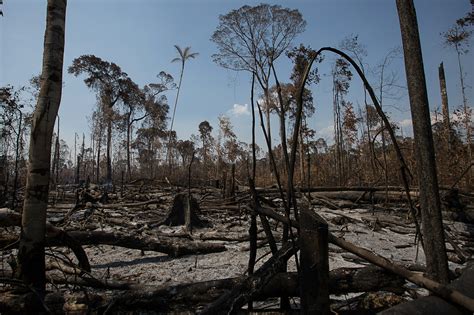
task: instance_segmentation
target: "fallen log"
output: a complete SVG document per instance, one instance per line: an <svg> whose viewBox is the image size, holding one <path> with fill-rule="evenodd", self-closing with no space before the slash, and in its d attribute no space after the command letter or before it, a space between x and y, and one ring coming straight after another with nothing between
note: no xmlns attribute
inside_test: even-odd
<svg viewBox="0 0 474 315"><path fill-rule="evenodd" d="M442 299L436 296L426 296L428 297L423 297L416 300L400 304L384 311L378 314L385 315L422 315L435 314L458 315L462 315L467 314L465 310ZM472 261L464 270L460 277L447 286L448 289L453 289L463 293L467 296L474 298L474 264Z"/></svg>
<svg viewBox="0 0 474 315"><path fill-rule="evenodd" d="M40 301L37 294L31 292L24 294L19 294L13 291L4 291L0 296L0 314L81 314L96 313L101 306L105 304L104 298L97 294L90 292L71 292L65 295L58 292L49 293L45 295L44 301Z"/></svg>
<svg viewBox="0 0 474 315"><path fill-rule="evenodd" d="M129 291L114 297L108 307L108 312L130 310L143 310L152 309L159 312L183 312L196 311L201 307L216 300L220 296L228 292L243 281L243 277L230 278L169 286L154 286L107 279L96 279L87 274L75 275L47 275L48 281L56 285L65 284L109 290L125 290ZM400 294L404 291L402 287L405 281L400 277L374 266L360 268L340 268L333 270L329 273L329 290L331 294L344 294L354 292L365 292L388 291ZM299 281L297 272L290 273L278 273L262 288L261 292L252 296L252 300L263 300L271 297L288 296L299 297Z"/></svg>
<svg viewBox="0 0 474 315"><path fill-rule="evenodd" d="M98 208L108 209L125 208L125 207L130 208L138 207L152 204L156 204L163 203L163 199L154 199L140 202L130 203L125 203L109 204L105 204L97 205Z"/></svg>
<svg viewBox="0 0 474 315"><path fill-rule="evenodd" d="M65 246L69 247L72 250L78 261L78 265L83 269L87 271L91 270L90 264L87 256L80 243L67 232L52 225L47 222L46 229L46 245L51 247L49 240L53 239ZM17 226L21 226L21 215L7 210L8 209L0 209L0 227ZM19 245L17 241L19 237L11 236L8 238L3 237L0 241L0 248L5 248L8 246L16 247Z"/></svg>
<svg viewBox="0 0 474 315"><path fill-rule="evenodd" d="M236 311L251 300L253 295L259 294L271 279L279 272L290 257L296 253L297 247L288 242L279 249L277 253L268 260L256 271L251 275L243 279L229 292L220 296L219 298L205 308L200 314L228 314Z"/></svg>
<svg viewBox="0 0 474 315"><path fill-rule="evenodd" d="M474 313L474 299L467 296L458 291L448 287L428 278L424 277L422 274L410 271L401 266L394 263L383 257L373 253L366 249L354 245L340 238L336 237L330 233L329 238L330 242L346 250L351 252L364 259L378 266L395 273L403 277L409 281L427 289L444 299L448 300L464 307Z"/></svg>
<svg viewBox="0 0 474 315"><path fill-rule="evenodd" d="M329 233L328 238L329 242L342 248L376 265L401 276L409 281L427 289L439 296L456 304L464 307L474 313L474 299L471 298L453 289L448 288L444 285L423 276L422 274L410 271L401 266L394 263L389 260L366 249L362 248L335 236L331 233ZM256 211L260 212L284 223L289 223L288 219L269 209L263 209L257 208ZM295 227L299 226L297 222L291 220L291 225Z"/></svg>
<svg viewBox="0 0 474 315"><path fill-rule="evenodd" d="M192 254L205 254L225 251L226 247L221 244L209 243L176 237L142 237L129 235L118 232L92 231L70 231L66 233L80 245L109 245L141 250L148 251L154 251L168 254L169 256L176 257ZM46 241L47 246L65 246L64 240L59 236L47 234ZM0 246L13 243L17 238L2 236L0 240Z"/></svg>
<svg viewBox="0 0 474 315"><path fill-rule="evenodd" d="M225 251L226 247L220 244L208 243L197 241L193 241L181 238L167 237L141 237L129 235L117 232L91 231L74 231L68 233L74 238L83 245L96 245L100 244L117 246L135 249L154 251L165 253L173 257L177 257L190 254L205 254Z"/></svg>
<svg viewBox="0 0 474 315"><path fill-rule="evenodd" d="M359 191L326 191L324 192L312 192L310 197L317 198L324 198L340 200L346 200L354 202L367 202L371 203L396 202L407 202L406 193L403 191L389 191L388 193L381 191L371 191L367 193L362 193ZM410 194L414 201L419 197L418 196L417 192L411 192Z"/></svg>
<svg viewBox="0 0 474 315"><path fill-rule="evenodd" d="M141 237L129 235L117 232L93 231L70 231L66 232L48 224L47 229L46 242L48 246L69 246L74 252L79 261L81 267L86 270L90 270L90 266L88 262L87 257L81 246L82 245L112 245L135 249L154 251L165 253L173 257L177 257L189 254L203 254L226 251L225 245L202 242L170 237ZM0 211L0 226L19 226L21 222L21 216L16 213L4 211ZM14 236L3 236L0 240L1 249L7 245L18 246L14 244L17 238Z"/></svg>
<svg viewBox="0 0 474 315"><path fill-rule="evenodd" d="M406 283L403 278L376 266L367 266L359 268L337 268L329 272L329 293L338 295L350 293L364 292L387 291L398 294L402 294L405 290L402 286ZM160 290L163 286L158 287L139 283L106 279L97 279L86 273L80 274L78 270L78 275L47 275L48 281L55 284L68 284L94 288L98 289L135 291L135 293L129 292L132 295L147 292L154 292ZM254 295L253 299L265 299L271 297L278 297L283 295L293 297L299 296L299 280L297 272L282 273L275 275L262 289L260 293ZM193 283L177 285L169 288L167 291L178 292L178 288L188 287L209 288L205 290L221 291L230 290L243 279L237 277ZM205 296L195 300L203 303L209 302ZM196 292L198 291L190 288L189 292Z"/></svg>

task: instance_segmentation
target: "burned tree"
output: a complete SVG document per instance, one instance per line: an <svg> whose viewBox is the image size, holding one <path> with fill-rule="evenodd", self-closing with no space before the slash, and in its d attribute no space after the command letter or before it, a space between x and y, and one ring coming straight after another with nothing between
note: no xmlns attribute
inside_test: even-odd
<svg viewBox="0 0 474 315"><path fill-rule="evenodd" d="M105 61L100 58L93 55L84 55L73 60L73 64L68 68L68 72L77 76L84 74L89 75L84 81L87 86L96 91L103 117L107 122L107 169L106 180L109 185L112 181L112 130L113 106L122 98L126 84L130 80L125 72L123 72L119 66L112 62Z"/></svg>
<svg viewBox="0 0 474 315"><path fill-rule="evenodd" d="M461 60L461 56L468 52L469 40L473 32L468 29L469 25L474 25L472 14L474 13L470 12L465 18L459 19L453 27L444 33L442 35L445 41L445 45L452 48L456 51L459 71L459 78L460 82L462 99L463 103L462 108L462 121L465 130L467 149L467 161L466 165L469 165L472 161L472 133L471 118L472 110L469 105L466 94L466 88L465 77ZM470 169L467 173L467 184L470 185L472 172Z"/></svg>
<svg viewBox="0 0 474 315"><path fill-rule="evenodd" d="M418 168L418 175L420 190L420 203L424 241L424 249L426 257L427 270L430 277L442 283L448 283L448 269L440 200L433 141L428 100L420 41L415 8L412 0L397 0L397 6L403 43L405 64L412 117Z"/></svg>
<svg viewBox="0 0 474 315"><path fill-rule="evenodd" d="M45 255L44 251L46 224L46 212L48 201L51 155L51 142L55 119L58 111L61 99L64 44L66 5L67 0L48 0L46 28L44 40L42 79L38 100L33 117L32 129L30 139L28 172L25 197L22 218L21 233L18 254L18 260L19 266L18 275L26 284L30 285L42 296L45 292Z"/></svg>
<svg viewBox="0 0 474 315"><path fill-rule="evenodd" d="M255 74L256 80L264 92L265 100L269 99L270 78L272 69L275 62L288 48L295 37L304 31L306 24L299 10L293 10L276 5L261 4L253 7L246 5L219 17L220 23L210 39L218 46L218 53L213 55L214 62L225 68L237 71L247 71ZM270 106L265 108L266 121L269 143L269 150L271 150Z"/></svg>

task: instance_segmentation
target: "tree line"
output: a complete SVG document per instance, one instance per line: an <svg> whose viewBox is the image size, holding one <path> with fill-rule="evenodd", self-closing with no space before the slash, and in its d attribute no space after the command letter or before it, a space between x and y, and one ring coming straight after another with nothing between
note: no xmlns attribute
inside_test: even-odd
<svg viewBox="0 0 474 315"><path fill-rule="evenodd" d="M182 180L192 156L196 157L194 176L196 183L223 180L221 170L230 170L230 165L236 164L236 176L244 183L252 145L239 141L227 116L219 117L217 127L204 120L198 125L190 139L178 139L173 127L186 62L198 56L188 48L175 46L179 56L172 61L182 63L178 85L171 74L161 71L154 82L140 87L116 64L93 55L78 56L68 68L68 72L83 79L86 86L96 94L96 105L89 117L90 134L77 134L73 148L60 137L60 116L52 140L51 181L56 184L76 183L87 180L101 183L170 177ZM285 169L285 155L292 140L287 135L295 128L297 73L314 50L303 45L291 48L291 43L298 34L304 31L305 22L300 12L275 6L264 5L252 7L245 6L220 17L220 22L211 38L219 50L213 57L216 63L225 68L255 74L257 101L255 105L257 112L261 111L267 148L257 148L260 174L256 179L259 185L275 184L268 149L274 152L274 159L279 168ZM397 157L387 130L364 89L364 103L356 105L348 97L349 88L356 88L352 81L353 74L348 62L342 58L335 58L331 63L333 130L333 139L321 138L308 121L317 111L318 106L329 106L329 104L318 104L310 88L321 80L317 67L312 70L304 94L304 108L296 164L296 180L302 185L399 185L401 180L397 171ZM443 63L440 64L440 92L442 103L441 115L436 109L431 115L439 179L443 185L461 184L464 188L471 186L471 172L466 170L470 167L472 155L471 109L466 98L462 58L468 51L472 22L472 13L468 13L440 36L445 44L456 52L463 105L449 110ZM41 76L34 76L28 86L18 88L7 86L1 88L2 153L3 181L17 188L25 184L26 148L31 118L31 105L37 100ZM365 74L372 76L380 105L398 103L407 90L389 66L401 56L401 49L397 47L389 51L378 65L370 66L363 60L368 54L358 35L351 35L341 40L339 47L355 60ZM416 169L413 138L402 134L399 125L390 121L410 168ZM275 61L285 57L291 59L295 65L289 82L279 82ZM244 15L260 16L260 20L246 26L241 23ZM171 118L168 96L176 92ZM275 146L272 142L272 133L277 130L281 139ZM272 24L278 26L272 34L263 33ZM279 127L271 126L271 116L276 116Z"/></svg>

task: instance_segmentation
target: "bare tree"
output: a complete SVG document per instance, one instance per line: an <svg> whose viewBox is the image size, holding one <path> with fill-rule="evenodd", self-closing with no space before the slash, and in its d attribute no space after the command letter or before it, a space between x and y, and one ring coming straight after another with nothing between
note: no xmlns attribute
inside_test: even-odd
<svg viewBox="0 0 474 315"><path fill-rule="evenodd" d="M335 156L335 162L338 180L338 184L341 185L347 180L346 175L344 161L344 149L343 124L344 117L343 108L346 103L343 96L347 95L352 77L352 73L349 69L349 63L342 59L337 58L332 72L333 80L333 101L334 123Z"/></svg>
<svg viewBox="0 0 474 315"><path fill-rule="evenodd" d="M471 109L468 104L466 93L466 86L464 80L465 76L462 65L461 56L468 53L469 40L473 32L467 29L468 25L473 25L472 15L472 11L466 18L460 19L457 22L453 27L446 32L442 34L445 40L446 45L455 49L457 56L459 71L459 75L463 105L463 121L466 134L467 152L467 166L472 162L472 141L471 118ZM471 171L467 173L468 186L470 184L471 176L470 177Z"/></svg>
<svg viewBox="0 0 474 315"><path fill-rule="evenodd" d="M448 268L443 226L441 214L441 206L439 192L434 149L428 100L420 41L415 8L412 0L396 0L403 43L405 65L409 94L417 159L420 194L419 198L421 211L425 254L428 275L441 283L449 282L448 273Z"/></svg>
<svg viewBox="0 0 474 315"><path fill-rule="evenodd" d="M46 212L48 201L51 155L51 143L54 124L61 100L65 26L66 6L67 0L48 0L47 9L46 32L45 30L41 88L34 114L30 139L28 173L22 217L21 233L18 254L18 275L26 284L31 285L42 297L45 292L45 255L44 251L46 224Z"/></svg>
<svg viewBox="0 0 474 315"><path fill-rule="evenodd" d="M401 47L395 47L388 52L384 57L382 62L376 67L377 68L376 74L379 75L379 100L381 108L383 108L386 99L397 99L397 93L392 90L399 90L400 86L396 84L397 80L397 76L395 72L388 73L388 68L395 58L401 56ZM382 123L380 132L382 143L383 167L386 190L386 196L388 196L388 184L389 178L388 173L387 146L386 131ZM366 114L368 129L370 128L369 106L366 106Z"/></svg>
<svg viewBox="0 0 474 315"><path fill-rule="evenodd" d="M214 54L213 58L216 63L225 68L237 71L247 71L254 74L256 79L263 91L265 99L269 99L270 78L273 65L276 60L287 50L294 38L304 30L306 23L298 10L293 10L276 5L261 4L253 7L246 5L219 17L220 23L210 39L218 46L218 53ZM269 147L271 151L270 107L266 107L265 110Z"/></svg>

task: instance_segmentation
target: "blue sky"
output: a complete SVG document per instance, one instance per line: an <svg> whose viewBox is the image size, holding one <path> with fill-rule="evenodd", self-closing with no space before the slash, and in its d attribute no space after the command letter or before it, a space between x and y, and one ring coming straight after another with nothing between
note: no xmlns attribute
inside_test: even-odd
<svg viewBox="0 0 474 315"><path fill-rule="evenodd" d="M238 114L231 111L235 104L242 105L250 103L250 78L247 72L238 73L221 68L212 62L211 55L216 52L216 47L209 39L218 24L218 16L245 4L256 5L262 1L218 0L68 0L66 27L65 70L77 56L90 53L117 64L139 85L155 82L156 75L163 70L179 78L180 64L170 62L176 55L174 45L189 46L200 55L187 63L175 121L175 128L180 138L185 139L197 132L199 123L207 119L217 130L217 117L221 114L229 115L239 138L249 142L251 116L246 112ZM295 39L294 44L304 43L316 49L323 46L336 46L345 36L357 34L369 53L364 60L370 67L378 64L389 50L401 44L397 12L394 0L295 0L266 2L300 10L307 23L306 31ZM41 71L43 37L45 24L46 0L4 0L4 17L0 19L0 86L10 84L17 87L27 84L30 78ZM438 64L444 61L451 110L461 104L456 54L444 46L440 34L471 9L469 0L415 0L421 37L429 97L432 109L439 107ZM70 144L74 141L74 132L89 132L87 119L95 105L95 93L87 89L81 78L76 78L65 71L63 96L60 111L62 135ZM316 112L309 125L318 132L317 136L331 140L331 81L328 76L333 56L328 55L320 70L323 75L320 85L313 89ZM402 92L403 98L390 102L397 107L387 107L392 119L398 122L403 121L405 132L409 132L408 124L410 117L406 92ZM469 101L473 100L473 59L471 53L463 57ZM357 105L363 103L361 83L355 78L348 99ZM286 81L292 65L283 56L277 68L280 81ZM402 58L392 64L391 70L398 72L400 86L406 84ZM173 105L175 94L169 93L168 100ZM369 75L369 81L376 82L377 78ZM277 128L272 136L277 141Z"/></svg>

